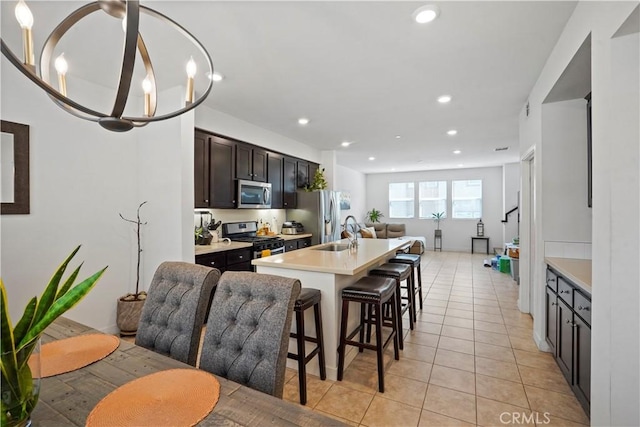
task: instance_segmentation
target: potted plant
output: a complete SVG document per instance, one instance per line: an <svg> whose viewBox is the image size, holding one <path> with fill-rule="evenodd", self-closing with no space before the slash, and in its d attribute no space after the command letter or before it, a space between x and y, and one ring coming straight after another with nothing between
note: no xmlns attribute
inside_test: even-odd
<svg viewBox="0 0 640 427"><path fill-rule="evenodd" d="M138 325L147 294L145 291L139 291L141 252L142 254L141 241L141 226L148 223L142 222L140 216L140 209L148 201L144 201L138 207L136 220L131 220L126 218L121 214L119 214L123 220L131 223L136 224L135 232L137 237L137 269L135 294L128 293L118 299L117 306L117 315L116 322L120 331L120 335L136 335Z"/></svg>
<svg viewBox="0 0 640 427"><path fill-rule="evenodd" d="M432 213L432 217L433 219L436 223L435 237L442 237L442 233L440 229L440 222L444 217L445 212L440 212L436 213Z"/></svg>
<svg viewBox="0 0 640 427"><path fill-rule="evenodd" d="M79 245L66 259L54 273L39 300L35 296L29 301L19 321L14 327L10 319L7 294L4 284L0 278L1 301L0 314L1 335L0 342L2 386L1 413L1 426L17 426L28 425L31 414L38 400L40 384L39 369L39 360L35 361L31 358L39 359L38 351L41 334L54 320L78 303L95 285L106 269L106 267L73 287L81 267L77 267L60 287L61 279L69 263L80 248Z"/></svg>
<svg viewBox="0 0 640 427"><path fill-rule="evenodd" d="M384 216L381 211L378 210L374 208L367 212L365 217L365 221L371 223L375 223L380 222L380 218Z"/></svg>
<svg viewBox="0 0 640 427"><path fill-rule="evenodd" d="M323 167L322 169L318 168L315 172L311 182L304 187L305 191L310 192L316 190L324 190L329 186L325 178L324 173L325 169Z"/></svg>

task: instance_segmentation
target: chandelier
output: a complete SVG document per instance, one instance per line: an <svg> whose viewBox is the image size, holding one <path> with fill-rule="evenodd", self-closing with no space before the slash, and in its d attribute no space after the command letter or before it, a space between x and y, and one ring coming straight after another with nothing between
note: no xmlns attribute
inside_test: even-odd
<svg viewBox="0 0 640 427"><path fill-rule="evenodd" d="M184 28L168 17L152 9L140 5L138 0L99 0L88 4L77 9L60 22L47 38L43 46L37 74L34 55L32 29L34 22L33 15L24 0L20 0L15 9L16 18L22 30L22 39L24 51L23 59L18 58L9 48L4 40L0 39L2 54L22 73L47 93L53 102L68 112L82 119L98 122L103 128L111 131L124 132L151 122L170 119L189 111L202 103L209 94L213 83L210 77L206 90L198 98L194 100L194 78L198 68L192 57L188 60L186 67L186 91L184 107L165 114L156 115L157 99L156 77L146 45L139 31L140 13L146 14L172 27L193 44L205 59L209 70L206 76L213 76L213 67L211 58L202 44ZM67 94L66 75L69 68L63 53L54 60L54 65L57 75L57 86L52 85L50 74L50 67L55 48L62 37L81 19L96 11L102 11L113 17L121 19L124 32L124 43L120 73L112 109L106 113L84 106L70 98ZM125 106L129 97L133 78L133 74L137 53L142 60L146 76L141 83L144 96L144 107L143 114L137 117L124 115Z"/></svg>

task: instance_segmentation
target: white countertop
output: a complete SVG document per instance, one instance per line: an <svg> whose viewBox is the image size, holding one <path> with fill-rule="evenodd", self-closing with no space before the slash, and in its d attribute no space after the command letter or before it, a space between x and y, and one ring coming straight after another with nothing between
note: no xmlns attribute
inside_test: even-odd
<svg viewBox="0 0 640 427"><path fill-rule="evenodd" d="M358 250L345 250L336 252L316 250L329 244L318 245L290 252L252 260L252 265L286 269L333 273L343 275L354 275L376 264L381 260L394 254L398 249L411 244L412 240L402 239L358 239ZM333 243L348 244L348 238Z"/></svg>
<svg viewBox="0 0 640 427"><path fill-rule="evenodd" d="M218 243L213 243L209 245L195 245L195 256L199 255L218 252L222 252L237 249L247 248L252 247L252 243L242 242L222 242Z"/></svg>
<svg viewBox="0 0 640 427"><path fill-rule="evenodd" d="M592 292L592 260L586 259L575 259L552 257L545 257L545 262L578 286L582 288L591 295Z"/></svg>
<svg viewBox="0 0 640 427"><path fill-rule="evenodd" d="M299 234L292 235L288 234L281 234L277 236L280 237L284 239L285 240L295 240L305 238L312 237L312 233L303 233Z"/></svg>

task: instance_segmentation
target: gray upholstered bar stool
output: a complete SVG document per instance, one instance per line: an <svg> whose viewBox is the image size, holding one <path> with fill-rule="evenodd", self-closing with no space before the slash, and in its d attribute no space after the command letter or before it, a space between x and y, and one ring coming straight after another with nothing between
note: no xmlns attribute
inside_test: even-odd
<svg viewBox="0 0 640 427"><path fill-rule="evenodd" d="M296 318L296 333L290 333L290 337L296 339L297 345L297 354L289 352L288 358L298 361L299 391L300 389L300 404L305 405L307 401L306 374L306 365L318 354L319 369L321 381L326 379L326 367L324 349L321 307L321 293L319 289L306 288L302 288L299 296L294 305L294 311ZM316 337L306 336L305 332L304 311L312 307L314 310L314 317ZM305 342L311 342L317 345L307 356Z"/></svg>
<svg viewBox="0 0 640 427"><path fill-rule="evenodd" d="M396 283L396 303L398 314L398 320L399 342L400 349L404 349L403 340L403 321L402 317L406 311L409 311L409 326L412 331L414 327L415 294L413 290L413 283L411 279L411 275L412 267L405 264L397 264L385 263L369 271L369 276L379 276L394 279ZM407 297L402 297L402 281L407 281ZM406 300L406 304L401 303L403 299ZM369 330L367 334L369 337Z"/></svg>
<svg viewBox="0 0 640 427"><path fill-rule="evenodd" d="M356 346L361 350L366 349L376 350L377 356L378 379L379 391L384 393L384 361L383 352L393 339L395 360L399 360L399 317L396 301L396 284L394 280L388 278L367 276L360 279L355 283L342 290L342 310L340 330L340 341L338 351L338 382L343 379L345 353L347 345ZM360 325L347 335L349 302L361 303ZM366 318L365 311L372 306L375 320L376 338L375 346L364 341L364 329L366 322L371 321L371 317ZM391 309L390 323L385 323L383 311L385 304ZM391 332L384 343L382 336L382 327L391 325ZM353 337L359 333L359 341L352 341Z"/></svg>
<svg viewBox="0 0 640 427"><path fill-rule="evenodd" d="M391 263L406 264L412 266L411 275L411 279L413 283L414 289L414 295L418 292L419 300L419 307L421 311L423 308L422 280L421 275L421 256L416 254L403 254L398 254L387 262ZM414 308L414 315L416 314L418 303ZM415 272L417 269L417 281ZM418 321L416 317L414 317L414 321Z"/></svg>

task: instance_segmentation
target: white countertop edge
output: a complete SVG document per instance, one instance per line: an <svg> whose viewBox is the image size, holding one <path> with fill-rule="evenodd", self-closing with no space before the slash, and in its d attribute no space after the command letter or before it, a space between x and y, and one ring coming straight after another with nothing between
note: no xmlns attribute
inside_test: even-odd
<svg viewBox="0 0 640 427"><path fill-rule="evenodd" d="M591 277L591 266L592 260L584 259L561 258L557 257L545 257L545 262L587 293L591 296L592 292ZM588 278L580 277L579 272L588 267Z"/></svg>
<svg viewBox="0 0 640 427"><path fill-rule="evenodd" d="M252 247L252 243L240 242L230 242L226 243L213 243L209 245L195 245L195 255L201 255L220 252L228 251L237 249L248 248Z"/></svg>

